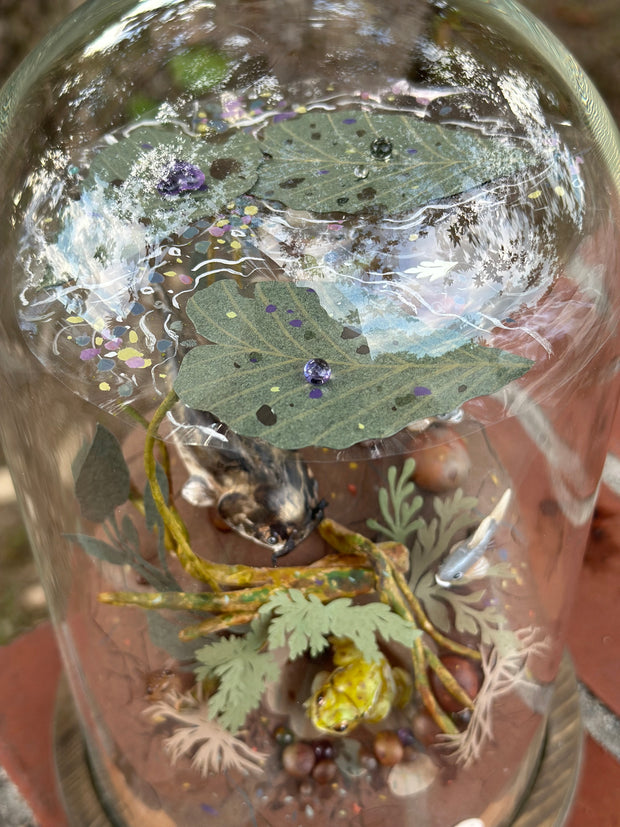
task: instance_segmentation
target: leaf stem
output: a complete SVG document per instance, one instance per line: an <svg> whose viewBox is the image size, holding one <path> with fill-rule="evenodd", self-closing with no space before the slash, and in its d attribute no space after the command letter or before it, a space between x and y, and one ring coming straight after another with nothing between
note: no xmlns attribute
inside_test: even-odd
<svg viewBox="0 0 620 827"><path fill-rule="evenodd" d="M348 552L354 551L366 554L375 571L380 599L402 617L410 621L414 627L420 626L429 636L446 648L469 657L480 658L479 653L455 643L437 632L426 616L419 602L409 588L402 572L397 569L385 550L362 535L357 534L330 520L324 519L319 525L319 531L325 540L339 551ZM427 665L435 672L446 688L464 707L472 708L472 701L452 675L441 662L435 652L423 642L422 638L416 638L412 650L412 659L416 688L427 711L444 733L456 734L458 729L451 719L439 706L429 683Z"/></svg>
<svg viewBox="0 0 620 827"><path fill-rule="evenodd" d="M154 449L158 430L164 418L178 400L177 394L172 389L157 409L147 429L144 450L144 462L147 478L149 482L154 503L165 525L176 544L176 554L183 568L193 577L209 584L214 591L219 592L221 588L213 574L213 564L196 556L189 544L187 530L179 515L171 508L167 504L157 479Z"/></svg>

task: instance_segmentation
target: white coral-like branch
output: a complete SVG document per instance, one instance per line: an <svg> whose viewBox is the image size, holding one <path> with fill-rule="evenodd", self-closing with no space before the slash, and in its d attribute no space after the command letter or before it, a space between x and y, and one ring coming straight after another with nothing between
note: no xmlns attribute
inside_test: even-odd
<svg viewBox="0 0 620 827"><path fill-rule="evenodd" d="M493 740L493 730L492 711L495 701L501 696L514 691L520 687L532 683L528 673L527 662L530 657L544 654L549 648L549 638L540 639L539 630L533 627L529 627L514 632L522 647L500 655L497 649L484 647L481 651L484 680L475 702L472 716L465 731L454 735L445 734L438 737L458 764L468 768L480 758L485 743Z"/></svg>
<svg viewBox="0 0 620 827"><path fill-rule="evenodd" d="M199 701L190 694L171 693L167 698L148 707L144 712L155 719L163 717L182 725L170 736L164 740L165 750L170 754L172 763L176 763L180 758L193 752L192 766L205 777L210 773L220 773L230 769L258 773L262 772L262 764L267 760L267 755L252 749L241 739L222 727L217 721L210 718L206 702Z"/></svg>

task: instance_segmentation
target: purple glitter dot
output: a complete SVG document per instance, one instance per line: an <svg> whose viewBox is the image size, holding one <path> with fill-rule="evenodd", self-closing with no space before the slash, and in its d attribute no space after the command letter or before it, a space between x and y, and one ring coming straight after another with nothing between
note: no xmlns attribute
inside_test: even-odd
<svg viewBox="0 0 620 827"><path fill-rule="evenodd" d="M173 196L178 195L183 192L194 191L201 189L205 183L205 175L199 167L186 161L176 159L168 165L164 175L157 185L157 189L160 194Z"/></svg>
<svg viewBox="0 0 620 827"><path fill-rule="evenodd" d="M298 319L293 319L288 323L292 326L296 328L300 328L302 325L302 321Z"/></svg>
<svg viewBox="0 0 620 827"><path fill-rule="evenodd" d="M426 387L418 386L414 388L414 394L416 397L423 396L431 395L432 391Z"/></svg>
<svg viewBox="0 0 620 827"><path fill-rule="evenodd" d="M358 119L354 118L347 118L342 120L343 124L347 124L347 125L356 123Z"/></svg>
<svg viewBox="0 0 620 827"><path fill-rule="evenodd" d="M272 313L276 311L277 310L277 306L272 304L270 304L266 306L265 311L268 313Z"/></svg>
<svg viewBox="0 0 620 827"><path fill-rule="evenodd" d="M312 388L309 394L309 397L314 399L321 398L323 394L322 390L319 388L314 387L316 388Z"/></svg>
<svg viewBox="0 0 620 827"><path fill-rule="evenodd" d="M284 121L294 118L297 114L294 112L283 112L275 115L273 119L273 123L278 123Z"/></svg>
<svg viewBox="0 0 620 827"><path fill-rule="evenodd" d="M100 351L99 348L89 348L81 351L80 356L81 361L89 361L97 357Z"/></svg>
<svg viewBox="0 0 620 827"><path fill-rule="evenodd" d="M304 366L304 376L307 382L316 386L325 384L331 377L332 372L330 366L325 360L318 358L312 358ZM312 391L310 395L312 396Z"/></svg>

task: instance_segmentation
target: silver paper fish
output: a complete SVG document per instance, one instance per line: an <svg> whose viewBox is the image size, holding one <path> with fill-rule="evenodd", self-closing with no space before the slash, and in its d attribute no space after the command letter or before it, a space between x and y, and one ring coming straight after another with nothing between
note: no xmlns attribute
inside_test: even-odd
<svg viewBox="0 0 620 827"><path fill-rule="evenodd" d="M512 494L511 489L507 489L502 496L490 514L483 519L473 534L465 540L454 545L435 575L435 581L440 587L448 588L473 576L484 576L488 567L488 563L484 557L493 539L499 524L505 516Z"/></svg>

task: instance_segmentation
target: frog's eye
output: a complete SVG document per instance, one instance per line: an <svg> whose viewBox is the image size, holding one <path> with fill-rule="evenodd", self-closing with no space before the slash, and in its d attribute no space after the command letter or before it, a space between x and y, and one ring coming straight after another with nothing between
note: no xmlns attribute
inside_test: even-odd
<svg viewBox="0 0 620 827"><path fill-rule="evenodd" d="M280 542L280 536L275 532L273 532L268 536L266 541L269 545L274 546L279 542Z"/></svg>
<svg viewBox="0 0 620 827"><path fill-rule="evenodd" d="M454 575L453 578L454 580L458 580L462 578L463 574L461 571L457 571Z"/></svg>
<svg viewBox="0 0 620 827"><path fill-rule="evenodd" d="M325 696L322 692L316 696L316 701L315 699L316 704L318 707L322 706L325 702Z"/></svg>

